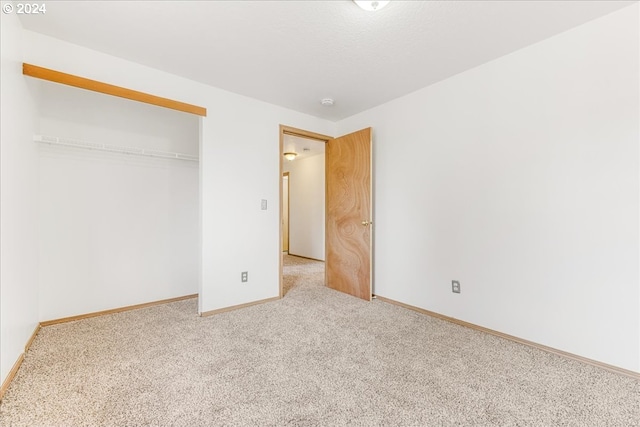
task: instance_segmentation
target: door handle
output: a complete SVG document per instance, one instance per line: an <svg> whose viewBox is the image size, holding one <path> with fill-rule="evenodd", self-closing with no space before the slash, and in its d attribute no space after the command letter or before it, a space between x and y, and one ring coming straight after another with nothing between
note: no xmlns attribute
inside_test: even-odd
<svg viewBox="0 0 640 427"><path fill-rule="evenodd" d="M360 223L364 226L374 225L373 224L373 222L371 221L364 220Z"/></svg>

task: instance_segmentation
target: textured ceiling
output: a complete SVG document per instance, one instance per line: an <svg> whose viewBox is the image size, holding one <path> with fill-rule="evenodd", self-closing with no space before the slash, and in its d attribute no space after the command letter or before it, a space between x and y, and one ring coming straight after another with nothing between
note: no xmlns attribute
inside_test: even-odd
<svg viewBox="0 0 640 427"><path fill-rule="evenodd" d="M384 9L376 12L362 11L351 0L334 1L48 1L46 15L20 15L25 28L211 85L216 87L302 112L332 120L339 120L406 94L511 52L628 5L634 2L602 1L393 1ZM328 108L318 102L325 97L335 98L335 106Z"/></svg>

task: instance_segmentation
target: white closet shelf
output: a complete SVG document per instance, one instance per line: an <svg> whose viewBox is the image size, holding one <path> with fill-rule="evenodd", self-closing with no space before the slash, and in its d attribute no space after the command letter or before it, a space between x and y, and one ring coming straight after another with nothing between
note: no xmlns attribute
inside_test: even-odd
<svg viewBox="0 0 640 427"><path fill-rule="evenodd" d="M103 151L144 156L193 161L199 161L199 157L194 155L150 149L136 147L120 146L83 141L67 138L58 137L43 135L34 135L34 142L45 143L53 145L57 145L80 148Z"/></svg>

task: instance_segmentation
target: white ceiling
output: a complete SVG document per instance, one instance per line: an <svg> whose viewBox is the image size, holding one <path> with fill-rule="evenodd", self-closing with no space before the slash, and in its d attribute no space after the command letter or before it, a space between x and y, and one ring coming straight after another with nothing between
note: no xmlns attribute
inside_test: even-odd
<svg viewBox="0 0 640 427"><path fill-rule="evenodd" d="M283 153L290 152L294 152L298 154L294 161L300 159L317 155L325 152L326 143L322 141L298 137L299 136L284 135L283 140Z"/></svg>
<svg viewBox="0 0 640 427"><path fill-rule="evenodd" d="M633 3L626 1L394 1L378 12L364 12L350 0L335 1L47 1L46 15L20 15L25 28L211 85L216 87L330 120L339 120L419 89ZM333 107L323 107L319 101L327 96L336 99Z"/></svg>

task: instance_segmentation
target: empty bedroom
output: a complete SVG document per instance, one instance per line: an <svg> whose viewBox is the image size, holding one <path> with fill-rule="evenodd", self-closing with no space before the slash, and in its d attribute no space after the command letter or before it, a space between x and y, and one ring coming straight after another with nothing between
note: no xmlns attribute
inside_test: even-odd
<svg viewBox="0 0 640 427"><path fill-rule="evenodd" d="M640 6L637 1L336 1L1 1L0 24L0 426L341 426L640 426Z"/></svg>

